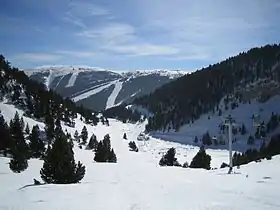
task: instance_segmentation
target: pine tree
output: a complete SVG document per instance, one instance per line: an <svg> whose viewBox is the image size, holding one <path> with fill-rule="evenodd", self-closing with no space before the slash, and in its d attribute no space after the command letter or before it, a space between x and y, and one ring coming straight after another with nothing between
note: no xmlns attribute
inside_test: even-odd
<svg viewBox="0 0 280 210"><path fill-rule="evenodd" d="M130 141L129 143L130 151L133 151L138 152L138 149L135 142L134 141Z"/></svg>
<svg viewBox="0 0 280 210"><path fill-rule="evenodd" d="M212 142L209 132L207 132L203 135L202 139L202 143L205 145L209 145L208 146L212 144Z"/></svg>
<svg viewBox="0 0 280 210"><path fill-rule="evenodd" d="M161 166L171 166L178 165L177 160L177 158L175 158L176 152L175 148L171 147L173 148L170 148L164 156L160 159L159 164Z"/></svg>
<svg viewBox="0 0 280 210"><path fill-rule="evenodd" d="M195 136L194 143L197 144L198 142L198 138L199 137Z"/></svg>
<svg viewBox="0 0 280 210"><path fill-rule="evenodd" d="M191 168L203 168L209 170L210 168L211 156L207 154L206 153L204 147L202 146L198 152L193 159L190 165Z"/></svg>
<svg viewBox="0 0 280 210"><path fill-rule="evenodd" d="M9 127L5 121L4 117L0 114L0 138L1 136L0 141L0 151L6 151L9 147L10 149L11 143L11 136Z"/></svg>
<svg viewBox="0 0 280 210"><path fill-rule="evenodd" d="M245 135L247 132L247 130L244 124L242 124L241 131L241 135Z"/></svg>
<svg viewBox="0 0 280 210"><path fill-rule="evenodd" d="M100 141L97 146L97 148L95 154L94 160L97 162L106 162L106 153L105 148L103 144L103 141Z"/></svg>
<svg viewBox="0 0 280 210"><path fill-rule="evenodd" d="M82 143L81 144L85 145L87 143L88 135L87 128L84 126L81 133Z"/></svg>
<svg viewBox="0 0 280 210"><path fill-rule="evenodd" d="M25 130L25 134L29 135L30 133L30 131L28 123L27 122Z"/></svg>
<svg viewBox="0 0 280 210"><path fill-rule="evenodd" d="M247 143L249 145L254 145L255 139L251 134L248 138Z"/></svg>
<svg viewBox="0 0 280 210"><path fill-rule="evenodd" d="M92 149L96 151L97 150L98 142L96 137L93 133L88 144L86 148L87 149L93 150Z"/></svg>
<svg viewBox="0 0 280 210"><path fill-rule="evenodd" d="M110 137L109 134L106 134L104 137L103 141L100 141L97 146L97 148L95 154L94 160L97 162L116 162L117 160L117 158L115 154L113 149L111 149Z"/></svg>
<svg viewBox="0 0 280 210"><path fill-rule="evenodd" d="M11 120L10 125L10 129L13 141L12 140L11 149L12 158L10 162L10 168L13 172L20 173L20 172L25 170L28 166L28 162L27 161L29 156L28 151L29 149L27 144L24 138L23 129L18 113L17 111L14 118L14 119Z"/></svg>
<svg viewBox="0 0 280 210"><path fill-rule="evenodd" d="M62 136L64 136L65 135L62 129L60 120L58 117L55 122L55 128L54 133L55 137Z"/></svg>
<svg viewBox="0 0 280 210"><path fill-rule="evenodd" d="M42 157L42 154L43 156L45 150L45 146L43 142L40 137L40 131L38 125L34 126L33 127L31 133L29 136L30 143L29 147L30 147L32 157L39 158L37 157Z"/></svg>
<svg viewBox="0 0 280 210"><path fill-rule="evenodd" d="M66 136L62 135L58 135L53 143L52 148L48 149L44 162L43 166L40 172L42 180L47 183L64 184L76 183L83 179L85 172L85 167L79 161L76 165L74 158L74 154L70 143L67 141Z"/></svg>
<svg viewBox="0 0 280 210"><path fill-rule="evenodd" d="M74 138L76 142L77 140L78 144L80 142L79 135L78 131L76 130L74 134Z"/></svg>
<svg viewBox="0 0 280 210"><path fill-rule="evenodd" d="M117 158L115 153L113 149L109 152L108 161L108 162L115 163L117 162Z"/></svg>
<svg viewBox="0 0 280 210"><path fill-rule="evenodd" d="M54 137L54 121L52 117L49 112L47 112L45 118L45 130L49 146L53 141Z"/></svg>
<svg viewBox="0 0 280 210"><path fill-rule="evenodd" d="M124 133L123 138L123 139L127 140L127 136L126 133Z"/></svg>
<svg viewBox="0 0 280 210"><path fill-rule="evenodd" d="M20 126L22 130L23 131L25 127L25 125L23 117L21 117L20 122Z"/></svg>

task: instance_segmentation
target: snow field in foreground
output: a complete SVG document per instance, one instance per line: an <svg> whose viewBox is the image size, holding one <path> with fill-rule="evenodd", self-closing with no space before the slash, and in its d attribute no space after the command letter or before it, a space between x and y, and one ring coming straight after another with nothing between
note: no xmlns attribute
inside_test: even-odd
<svg viewBox="0 0 280 210"><path fill-rule="evenodd" d="M234 168L235 174L227 175L227 169L212 170L208 171L200 169L195 169L171 167L159 167L158 162L163 153L171 147L176 148L178 160L182 163L191 160L198 150L197 147L159 140L151 137L149 141L145 142L136 141L136 137L144 128L145 124L125 124L109 118L110 127L100 124L94 127L86 124L90 137L93 132L100 141L106 133L110 133L111 141L119 162L115 164L103 163L95 163L93 159L94 155L92 151L80 149L75 144L74 151L76 160L81 160L86 167L86 175L80 184L60 185L47 185L23 187L27 185L33 184L33 178L40 179L40 172L43 161L35 159L29 160L29 166L27 170L19 174L14 174L9 168L9 158L0 157L0 209L24 209L28 210L47 209L61 209L74 210L81 209L129 210L150 209L161 210L182 209L207 210L258 209L262 210L269 209L280 209L279 191L280 183L280 172L279 168L280 156L276 156L271 160L264 160L260 163L251 163L238 169ZM219 167L223 161L228 163L228 152L224 150L209 150L205 151L212 156L211 167ZM16 110L12 105L0 103L0 109L8 122L13 117ZM63 129L67 129L73 136L76 129L80 132L84 124L77 118L76 123L76 128L72 128L62 125ZM128 151L128 143L131 139L135 141L141 151L137 153ZM38 123L42 130L45 125L29 118L24 117L25 121L29 123L30 127ZM129 140L121 139L125 131ZM23 113L19 111L20 116Z"/></svg>

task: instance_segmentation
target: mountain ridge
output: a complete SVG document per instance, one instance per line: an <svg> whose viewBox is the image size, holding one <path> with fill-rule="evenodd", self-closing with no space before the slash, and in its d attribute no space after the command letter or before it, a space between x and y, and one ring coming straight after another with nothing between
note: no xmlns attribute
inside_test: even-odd
<svg viewBox="0 0 280 210"><path fill-rule="evenodd" d="M150 70L139 70L123 72L117 72L95 67L85 67L87 68L68 66L49 66L45 67L41 67L33 70L25 70L30 78L44 84L49 89L56 91L64 97L68 97L79 104L91 109L99 111L124 103L130 103L134 98L151 93L157 88L188 73L183 71L177 70L156 69Z"/></svg>

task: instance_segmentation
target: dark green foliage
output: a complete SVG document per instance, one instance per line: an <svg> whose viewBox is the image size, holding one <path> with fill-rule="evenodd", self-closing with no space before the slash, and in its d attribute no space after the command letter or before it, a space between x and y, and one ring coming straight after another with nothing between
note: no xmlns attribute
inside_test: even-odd
<svg viewBox="0 0 280 210"><path fill-rule="evenodd" d="M229 167L229 165L223 162L220 167L220 168L224 168Z"/></svg>
<svg viewBox="0 0 280 210"><path fill-rule="evenodd" d="M241 135L243 135L247 134L247 130L244 124L242 124L241 131L240 130Z"/></svg>
<svg viewBox="0 0 280 210"><path fill-rule="evenodd" d="M43 166L40 172L42 180L46 183L63 184L77 183L84 177L85 173L85 167L79 161L76 165L74 158L74 155L71 144L67 141L66 136L59 135L55 137L55 140L51 148L48 149L45 157Z"/></svg>
<svg viewBox="0 0 280 210"><path fill-rule="evenodd" d="M246 152L242 153L234 153L233 158L233 165L238 166L244 164L246 164L253 161L258 161L258 160L266 158L267 159L271 159L272 156L280 154L280 134L273 136L267 146L264 142L263 143L259 150L252 149L248 149Z"/></svg>
<svg viewBox="0 0 280 210"><path fill-rule="evenodd" d="M208 146L212 144L212 140L210 136L209 132L207 132L203 135L202 139L202 143L205 145L209 145Z"/></svg>
<svg viewBox="0 0 280 210"><path fill-rule="evenodd" d="M133 151L138 152L138 149L136 143L134 141L130 141L129 144L130 151Z"/></svg>
<svg viewBox="0 0 280 210"><path fill-rule="evenodd" d="M127 140L127 136L126 133L124 133L123 138L123 139Z"/></svg>
<svg viewBox="0 0 280 210"><path fill-rule="evenodd" d="M27 122L25 129L25 134L29 135L30 131L30 129L28 124Z"/></svg>
<svg viewBox="0 0 280 210"><path fill-rule="evenodd" d="M38 125L34 126L33 127L31 133L29 136L30 143L29 145L32 158L33 157L38 158L43 156L45 150L45 146L41 138L40 137L40 131Z"/></svg>
<svg viewBox="0 0 280 210"><path fill-rule="evenodd" d="M12 157L9 164L10 169L15 173L19 173L27 169L28 167L28 160L25 156L15 149L13 149L12 152Z"/></svg>
<svg viewBox="0 0 280 210"><path fill-rule="evenodd" d="M0 151L5 151L9 149L11 145L12 141L9 127L5 121L3 116L0 113Z"/></svg>
<svg viewBox="0 0 280 210"><path fill-rule="evenodd" d="M93 133L88 144L86 148L87 149L93 150L92 149L95 151L97 150L98 142L96 137Z"/></svg>
<svg viewBox="0 0 280 210"><path fill-rule="evenodd" d="M194 157L190 165L190 168L203 168L209 170L210 168L211 156L207 154L206 153L204 147L202 146L198 152Z"/></svg>
<svg viewBox="0 0 280 210"><path fill-rule="evenodd" d="M47 112L45 118L45 130L48 142L48 144L51 144L53 142L54 136L55 135L54 132L55 127L54 124L54 120L53 118L47 110Z"/></svg>
<svg viewBox="0 0 280 210"><path fill-rule="evenodd" d="M258 139L266 137L266 127L264 122L262 122L257 128L255 134L255 138Z"/></svg>
<svg viewBox="0 0 280 210"><path fill-rule="evenodd" d="M87 128L84 126L81 132L81 137L82 141L81 144L85 145L87 143L88 135Z"/></svg>
<svg viewBox="0 0 280 210"><path fill-rule="evenodd" d="M95 154L94 160L97 162L111 162L115 163L117 162L117 158L115 154L113 149L111 149L110 137L109 134L106 134L104 137L103 141L100 141L97 146L97 148Z"/></svg>
<svg viewBox="0 0 280 210"><path fill-rule="evenodd" d="M74 135L75 142L76 140L79 144L80 140L80 139L78 131L76 130L74 134Z"/></svg>
<svg viewBox="0 0 280 210"><path fill-rule="evenodd" d="M248 138L247 143L249 145L254 145L255 139L254 137L250 135Z"/></svg>
<svg viewBox="0 0 280 210"><path fill-rule="evenodd" d="M117 162L117 158L115 153L113 149L111 149L110 153L109 151L108 162L115 163Z"/></svg>
<svg viewBox="0 0 280 210"><path fill-rule="evenodd" d="M170 148L164 156L160 159L159 164L161 166L180 166L180 165L177 160L177 158L175 158L176 152L175 148L171 147L173 148Z"/></svg>
<svg viewBox="0 0 280 210"><path fill-rule="evenodd" d="M198 138L199 137L195 136L194 143L197 144L198 142Z"/></svg>
<svg viewBox="0 0 280 210"><path fill-rule="evenodd" d="M268 133L275 130L278 126L279 124L279 118L277 114L272 113L271 117L269 121L266 126L267 130L267 134Z"/></svg>
<svg viewBox="0 0 280 210"><path fill-rule="evenodd" d="M63 131L61 126L61 122L59 118L57 118L55 122L55 126L54 135L56 137L64 136L65 135Z"/></svg>
<svg viewBox="0 0 280 210"><path fill-rule="evenodd" d="M82 107L77 106L74 102L67 98L63 99L60 95L51 90L48 91L44 85L36 82L32 80L22 71L20 71L16 68L12 68L8 61L5 60L4 56L0 55L0 68L2 73L0 75L0 91L1 99L4 95L10 103L11 102L24 111L27 116L35 118L41 121L45 119L47 135L50 144L54 136L53 137L54 130L53 121L58 118L63 121L69 125L72 125L73 119L77 117L77 113L81 114L85 120L85 122L95 125L98 121L98 117L89 110ZM20 124L23 128L24 123ZM11 83L12 79L14 81Z"/></svg>
<svg viewBox="0 0 280 210"><path fill-rule="evenodd" d="M18 173L24 170L28 167L28 165L27 161L29 157L29 149L24 137L23 129L20 118L19 117L18 112L16 112L14 119L11 120L10 125L10 131L12 138L11 146L11 150L12 158L10 162L10 169L14 172Z"/></svg>
<svg viewBox="0 0 280 210"><path fill-rule="evenodd" d="M233 135L237 135L238 131L236 127L233 127L232 129L232 133Z"/></svg>
<svg viewBox="0 0 280 210"><path fill-rule="evenodd" d="M103 116L107 118L114 118L119 120L125 123L128 122L136 122L140 120L141 119L141 115L138 111L134 110L134 111L128 108L126 108L126 105L122 105L114 107L108 109L103 112Z"/></svg>
<svg viewBox="0 0 280 210"><path fill-rule="evenodd" d="M239 101L244 102L242 96L235 93L237 87L245 87L246 85L263 78L274 80L279 79L279 69L272 70L274 65L280 61L279 52L280 54L280 45L269 45L259 48L254 48L245 53L241 53L235 57L231 57L219 63L215 64L179 78L157 89L151 94L135 99L133 103L148 109L153 115L149 120L146 128L148 131L155 130L163 130L170 125L173 129L178 130L182 124L191 122L199 118L203 114L207 114L218 106L223 98L228 99L224 101L226 109L237 107ZM231 101L228 96L235 95Z"/></svg>

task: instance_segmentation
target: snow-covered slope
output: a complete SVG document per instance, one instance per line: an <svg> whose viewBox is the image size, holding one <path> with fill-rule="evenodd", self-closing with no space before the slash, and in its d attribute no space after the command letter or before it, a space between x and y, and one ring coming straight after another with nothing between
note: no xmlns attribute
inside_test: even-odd
<svg viewBox="0 0 280 210"><path fill-rule="evenodd" d="M247 131L246 135L242 135L239 133L233 136L237 141L232 145L235 150L243 151L248 148L247 141L250 135L254 136L256 131L256 126L253 121L252 118L253 115L259 115L261 120L267 123L270 118L272 113L276 114L280 114L280 95L275 95L267 101L263 103L253 99L251 103L244 104L240 104L237 108L233 109L223 110L221 116L218 115L218 113L213 114L212 112L202 115L197 121L196 119L193 123L182 125L177 133L173 130L164 132L159 131L151 132L152 136L170 141L178 142L185 144L194 144L194 140L196 136L201 139L203 135L207 132L213 137L213 136L227 140L228 136L227 130L224 134L222 134L219 126L223 124L227 116L230 115L236 120L235 127L237 128L241 127L244 123ZM250 145L249 147L254 147L258 148L262 144L263 140L268 141L270 136L280 132L280 126L276 130L268 134L266 138L256 141L254 146ZM227 148L227 144L223 146L211 146L217 148ZM198 141L198 145L202 144Z"/></svg>
<svg viewBox="0 0 280 210"><path fill-rule="evenodd" d="M15 174L10 171L7 158L0 157L0 209L62 209L72 210L79 209L96 209L113 210L150 209L156 210L185 209L203 210L216 209L280 209L280 203L278 193L280 185L280 172L277 167L280 161L280 156L275 157L271 160L258 163L252 163L239 169L234 169L235 174L227 175L227 169L221 169L208 171L196 169L169 167L158 167L158 160L169 147L175 147L180 162L192 159L198 147L183 145L152 138L146 142L136 141L136 137L144 128L145 124L125 124L109 118L110 126L99 124L95 127L86 124L90 137L91 133L96 133L98 140L102 139L105 134L110 133L112 144L118 158L118 163L114 164L106 163L94 163L93 158L93 152L86 150L80 149L75 145L74 150L76 159L82 161L86 166L86 175L80 184L28 186L33 183L33 178L40 179L39 172L43 161L34 159L29 161L29 169L19 174ZM227 150L206 150L212 157L212 167L219 167L222 162L227 162ZM0 103L0 108L6 120L11 119L17 109L11 105ZM84 125L77 117L74 129L63 125L63 129L67 129L72 135L76 128L79 132ZM129 140L135 140L140 149L138 153L128 151L128 144ZM31 119L23 117L31 125L39 123ZM122 139L123 132L127 133L128 140ZM40 122L40 128L45 126Z"/></svg>
<svg viewBox="0 0 280 210"><path fill-rule="evenodd" d="M187 73L183 71L158 69L152 70L145 70L129 71L121 73L122 72L116 72L94 67L84 67L62 66L45 66L40 68L24 70L31 78L45 84L47 88L51 88L61 94L62 96L71 98L76 102L83 105L88 108L99 110L102 110L123 103L129 103L135 98L150 93L162 85Z"/></svg>

